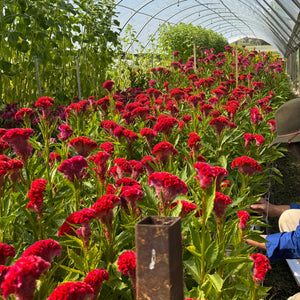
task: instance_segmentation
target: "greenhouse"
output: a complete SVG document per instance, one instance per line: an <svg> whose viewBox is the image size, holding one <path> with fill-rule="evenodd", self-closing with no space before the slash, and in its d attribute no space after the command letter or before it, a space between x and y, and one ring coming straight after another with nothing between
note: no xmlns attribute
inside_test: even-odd
<svg viewBox="0 0 300 300"><path fill-rule="evenodd" d="M0 299L33 300L101 300L223 300L300 299L300 239L300 167L300 77L299 22L300 2L296 0L73 0L2 0L0 6Z"/></svg>

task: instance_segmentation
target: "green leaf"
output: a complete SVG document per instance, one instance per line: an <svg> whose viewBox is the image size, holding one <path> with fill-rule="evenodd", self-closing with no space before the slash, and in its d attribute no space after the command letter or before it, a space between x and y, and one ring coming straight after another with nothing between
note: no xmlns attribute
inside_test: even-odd
<svg viewBox="0 0 300 300"><path fill-rule="evenodd" d="M213 267L214 264L218 257L219 253L219 246L217 241L215 240L211 243L210 244L205 253L205 260L207 265L211 267Z"/></svg>
<svg viewBox="0 0 300 300"><path fill-rule="evenodd" d="M188 269L189 269L189 270L195 281L199 284L200 284L200 276L199 269L198 269L196 264L194 260L195 259L189 258L191 259L185 260L183 262L184 266Z"/></svg>
<svg viewBox="0 0 300 300"><path fill-rule="evenodd" d="M73 262L74 262L74 266L81 271L84 272L85 269L84 256L81 256L77 254L70 248L68 248L68 255ZM77 249L80 251L83 251L79 249Z"/></svg>
<svg viewBox="0 0 300 300"><path fill-rule="evenodd" d="M218 292L221 292L224 280L223 282L223 279L216 273L214 274L207 274L206 276L210 281L214 287Z"/></svg>
<svg viewBox="0 0 300 300"><path fill-rule="evenodd" d="M205 223L206 223L212 212L214 205L215 196L215 192L216 180L212 186L212 189L209 190L212 190L212 194L211 192L207 200L206 212Z"/></svg>
<svg viewBox="0 0 300 300"><path fill-rule="evenodd" d="M17 44L18 40L19 42L19 38L20 34L18 32L14 31L12 33L11 31L8 35L8 41L13 44Z"/></svg>

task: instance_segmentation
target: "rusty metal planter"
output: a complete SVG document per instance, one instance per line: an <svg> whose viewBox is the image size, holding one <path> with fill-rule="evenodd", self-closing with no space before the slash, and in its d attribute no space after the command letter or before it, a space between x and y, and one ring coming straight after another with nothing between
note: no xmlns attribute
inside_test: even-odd
<svg viewBox="0 0 300 300"><path fill-rule="evenodd" d="M136 270L137 300L183 300L183 280L181 234L181 223L180 218L168 217L149 216L136 224L135 236L136 250L136 259L137 261Z"/></svg>

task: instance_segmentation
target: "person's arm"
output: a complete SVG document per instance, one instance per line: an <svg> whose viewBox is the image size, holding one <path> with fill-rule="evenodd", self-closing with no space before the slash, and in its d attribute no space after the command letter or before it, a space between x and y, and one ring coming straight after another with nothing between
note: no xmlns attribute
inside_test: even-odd
<svg viewBox="0 0 300 300"><path fill-rule="evenodd" d="M247 239L246 242L248 244L255 247L266 251L266 247L265 243L258 242L253 240ZM266 235L261 235L261 237L266 238Z"/></svg>
<svg viewBox="0 0 300 300"><path fill-rule="evenodd" d="M259 214L263 215L267 215L271 217L278 217L285 211L291 208L290 205L275 205L270 203L263 198L262 198L256 203L251 205L250 208L255 211Z"/></svg>

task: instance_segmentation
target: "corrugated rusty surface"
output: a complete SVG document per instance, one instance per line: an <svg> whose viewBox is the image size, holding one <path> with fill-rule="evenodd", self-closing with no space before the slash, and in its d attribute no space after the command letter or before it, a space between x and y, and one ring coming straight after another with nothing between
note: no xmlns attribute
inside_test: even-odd
<svg viewBox="0 0 300 300"><path fill-rule="evenodd" d="M136 266L137 285L137 300L183 300L183 279L181 239L181 223L180 218L168 217L149 216L136 224L135 236L137 267Z"/></svg>

